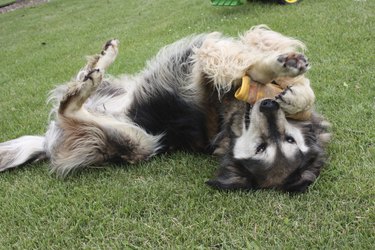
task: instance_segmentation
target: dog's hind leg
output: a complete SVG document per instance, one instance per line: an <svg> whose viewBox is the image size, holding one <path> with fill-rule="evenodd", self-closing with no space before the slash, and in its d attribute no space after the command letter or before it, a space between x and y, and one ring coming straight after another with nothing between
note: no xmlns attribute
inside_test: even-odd
<svg viewBox="0 0 375 250"><path fill-rule="evenodd" d="M68 116L77 112L82 109L82 105L97 88L102 81L105 71L115 59L117 55L118 51L118 40L109 40L104 46L102 52L98 55L88 57L88 62L86 66L80 71L76 77L76 79L68 83L68 88L61 101L59 106L58 113L65 116Z"/></svg>
<svg viewBox="0 0 375 250"><path fill-rule="evenodd" d="M83 121L78 118L70 118L60 117L55 124L52 123L47 136L48 142L45 147L48 147L49 157L51 161L51 172L60 177L64 177L75 170L95 165L97 166L106 161L119 161L133 163L147 159L158 152L160 136L154 136L147 133L144 130L130 122L118 121L109 117L97 117L97 120L92 116L85 116Z"/></svg>
<svg viewBox="0 0 375 250"><path fill-rule="evenodd" d="M47 133L47 146L52 165L51 170L59 176L64 177L69 173L76 169L99 164L108 160L121 160L132 163L148 158L157 152L159 145L160 136L154 136L147 133L141 128L135 125L124 117L120 118L116 118L108 114L102 113L96 113L85 108L84 103L102 82L104 71L114 60L117 54L117 40L111 40L105 46L101 55L92 57L84 69L78 74L77 78L68 84L68 87L60 102L57 112L56 122L51 123L50 127Z"/></svg>

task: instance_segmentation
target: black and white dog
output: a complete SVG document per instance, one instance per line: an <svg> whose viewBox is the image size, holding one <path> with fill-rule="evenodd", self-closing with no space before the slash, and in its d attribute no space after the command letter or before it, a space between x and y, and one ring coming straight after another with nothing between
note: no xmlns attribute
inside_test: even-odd
<svg viewBox="0 0 375 250"><path fill-rule="evenodd" d="M308 79L302 75L308 70L307 60L300 52L304 50L303 43L270 30L264 26L255 26L238 38L225 37L219 33L204 34L183 39L163 48L140 73L132 76L124 75L117 77L104 76L105 71L114 60L118 52L118 40L108 41L100 54L89 58L87 64L72 81L55 89L51 95L51 101L55 103L49 128L44 136L25 136L0 144L0 171L43 159L50 159L51 171L62 177L77 169L103 164L108 161L135 163L164 152L180 150L211 153L221 156L221 165L215 178L206 183L221 190L271 188L288 191L304 191L317 178L324 163L324 144L329 141L328 123L315 113L306 122L286 118L285 114L292 114L311 108L315 98ZM239 86L243 75L248 75L255 81L262 83L287 83L288 87L280 95L270 99L261 99L252 105L235 99L233 94Z"/></svg>

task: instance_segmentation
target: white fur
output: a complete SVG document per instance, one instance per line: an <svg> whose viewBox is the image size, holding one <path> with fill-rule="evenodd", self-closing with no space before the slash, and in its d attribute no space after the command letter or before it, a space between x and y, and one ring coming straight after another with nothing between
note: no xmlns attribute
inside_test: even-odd
<svg viewBox="0 0 375 250"><path fill-rule="evenodd" d="M44 137L40 136L22 136L22 137L12 140L0 144L0 158L1 156L0 163L0 172L13 167L17 166L26 162L32 159L35 153L44 152L44 141L45 143Z"/></svg>
<svg viewBox="0 0 375 250"><path fill-rule="evenodd" d="M212 78L215 86L219 91L219 93L225 93L230 90L235 80L241 79L246 74L251 76L256 80L260 82L267 83L273 79L280 72L273 72L268 70L276 67L276 57L282 54L300 51L303 52L306 46L301 42L295 39L287 37L271 30L266 25L260 25L252 28L247 32L242 35L239 39L223 37L220 33L211 33L205 40L200 48L196 49L195 54L195 61L198 68Z"/></svg>
<svg viewBox="0 0 375 250"><path fill-rule="evenodd" d="M282 144L281 148L283 152L286 157L291 158L295 154L297 150L301 151L302 153L306 153L309 149L305 142L302 132L296 127L291 124L287 123L285 125L285 134L294 138L295 142L296 143L291 143L284 141Z"/></svg>

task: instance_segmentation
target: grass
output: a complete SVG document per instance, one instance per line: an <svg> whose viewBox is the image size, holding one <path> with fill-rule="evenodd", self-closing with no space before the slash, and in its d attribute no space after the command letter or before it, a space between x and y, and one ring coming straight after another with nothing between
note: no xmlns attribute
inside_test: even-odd
<svg viewBox="0 0 375 250"><path fill-rule="evenodd" d="M0 6L3 5L11 3L16 1L15 0L0 0Z"/></svg>
<svg viewBox="0 0 375 250"><path fill-rule="evenodd" d="M146 61L164 45L192 33L219 31L229 35L236 35L253 25L263 23L285 34L303 39L309 48L308 55L314 68L308 74L317 95L317 109L326 116L333 125L333 140L328 149L329 162L318 181L305 195L292 196L272 191L240 192L227 193L214 191L204 185L204 181L211 177L217 166L215 159L208 156L179 153L169 156L160 156L151 161L134 166L110 166L104 170L91 169L62 181L48 175L48 163L27 166L0 174L0 249L7 249L177 249L333 249L373 249L375 242L374 190L375 142L375 91L373 76L375 60L373 50L375 1L342 0L338 1L308 0L292 6L280 6L269 1L249 1L241 7L211 7L210 1L132 0L83 1L65 0L52 0L48 3L0 15L0 90L0 142L26 134L43 134L47 125L49 107L45 103L47 94L56 84L69 80L83 64L85 55L95 53L108 38L115 37L121 40L120 56L110 70L110 74L133 73L141 69Z"/></svg>

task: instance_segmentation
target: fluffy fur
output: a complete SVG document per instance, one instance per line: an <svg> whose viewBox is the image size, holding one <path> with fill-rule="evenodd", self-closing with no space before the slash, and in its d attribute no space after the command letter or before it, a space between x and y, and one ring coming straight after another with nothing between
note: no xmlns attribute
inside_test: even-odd
<svg viewBox="0 0 375 250"><path fill-rule="evenodd" d="M54 104L51 114L52 119L45 136L26 136L0 144L0 171L38 160L49 159L51 163L51 171L62 178L75 170L105 163L109 161L135 163L164 152L183 150L219 154L221 165L215 177L206 183L215 188L231 190L238 189L273 188L288 191L304 191L317 178L324 163L324 145L329 140L328 123L315 113L309 121L296 121L285 118L285 113L292 114L310 109L315 98L308 79L303 74L309 69L307 59L301 54L305 48L302 42L282 35L263 26L256 26L238 38L228 38L219 33L204 34L185 38L160 50L156 57L149 61L144 70L133 76L105 77L105 71L116 58L118 51L118 40L108 41L100 54L89 58L87 64L72 81L55 89L49 98ZM234 94L244 74L261 83L275 82L287 90L273 99L263 99L252 105L236 100Z"/></svg>

